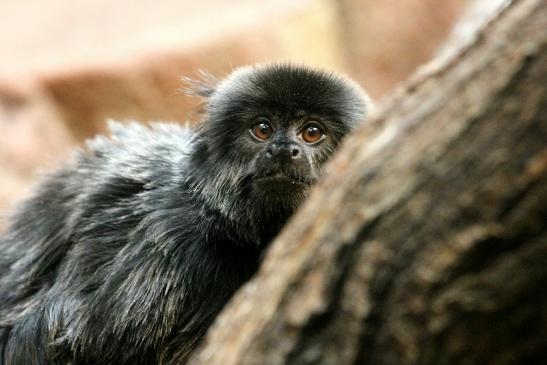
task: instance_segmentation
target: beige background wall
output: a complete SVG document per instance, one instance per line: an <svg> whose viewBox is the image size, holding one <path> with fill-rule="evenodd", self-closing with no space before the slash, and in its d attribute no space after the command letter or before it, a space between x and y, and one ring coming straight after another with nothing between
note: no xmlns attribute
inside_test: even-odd
<svg viewBox="0 0 547 365"><path fill-rule="evenodd" d="M17 200L29 192L29 187L41 173L57 166L85 139L105 130L106 118L180 121L197 119L193 110L199 101L180 94L180 76L193 76L200 68L221 76L240 65L281 59L300 61L345 72L359 81L376 100L380 98L421 64L429 59L445 37L466 2L462 0L262 0L204 0L198 1L90 0L74 2L69 0L12 0L4 3L0 15L0 216L5 215Z"/></svg>

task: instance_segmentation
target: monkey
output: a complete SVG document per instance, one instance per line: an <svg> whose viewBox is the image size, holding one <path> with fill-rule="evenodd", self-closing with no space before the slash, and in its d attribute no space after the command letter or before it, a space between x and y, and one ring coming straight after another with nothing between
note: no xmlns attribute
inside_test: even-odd
<svg viewBox="0 0 547 365"><path fill-rule="evenodd" d="M219 82L197 81L193 86L195 93L204 97L203 116L196 128L174 123L112 123L110 136L98 136L88 141L65 166L53 172L40 183L33 195L14 212L5 233L0 236L0 365L67 364L182 364L197 346L216 316L238 288L256 272L269 244L303 201L321 174L322 168L344 138L366 119L370 103L368 96L357 83L340 74L294 63L274 63L240 67Z"/></svg>

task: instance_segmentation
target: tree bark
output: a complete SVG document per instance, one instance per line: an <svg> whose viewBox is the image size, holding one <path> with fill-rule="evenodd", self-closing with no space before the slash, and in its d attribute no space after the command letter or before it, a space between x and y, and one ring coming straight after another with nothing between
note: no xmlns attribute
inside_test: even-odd
<svg viewBox="0 0 547 365"><path fill-rule="evenodd" d="M475 42L453 58L430 64L379 108L372 119L348 139L335 159L326 168L325 177L313 191L309 199L273 244L258 275L238 293L212 327L201 350L190 360L191 365L206 364L537 364L547 360L547 110L547 3L543 0L515 0L480 32Z"/></svg>

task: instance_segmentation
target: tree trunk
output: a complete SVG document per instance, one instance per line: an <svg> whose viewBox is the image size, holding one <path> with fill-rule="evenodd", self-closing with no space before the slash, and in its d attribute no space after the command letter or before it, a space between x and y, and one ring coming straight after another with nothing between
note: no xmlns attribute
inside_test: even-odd
<svg viewBox="0 0 547 365"><path fill-rule="evenodd" d="M429 65L380 107L371 120L347 140L339 154L326 168L326 175L305 204L273 244L258 275L240 291L216 321L203 346L189 363L219 365L251 364L538 364L547 360L547 90L547 3L543 0L514 0L480 34L474 43L452 59Z"/></svg>

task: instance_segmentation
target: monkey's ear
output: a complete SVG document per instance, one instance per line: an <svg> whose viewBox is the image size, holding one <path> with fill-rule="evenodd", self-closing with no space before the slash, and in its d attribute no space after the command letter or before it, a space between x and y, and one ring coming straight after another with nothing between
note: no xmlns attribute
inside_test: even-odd
<svg viewBox="0 0 547 365"><path fill-rule="evenodd" d="M196 78L186 77L182 77L181 79L185 85L185 86L180 89L180 91L190 96L208 97L212 95L215 90L219 80L209 73L203 70L198 70Z"/></svg>

